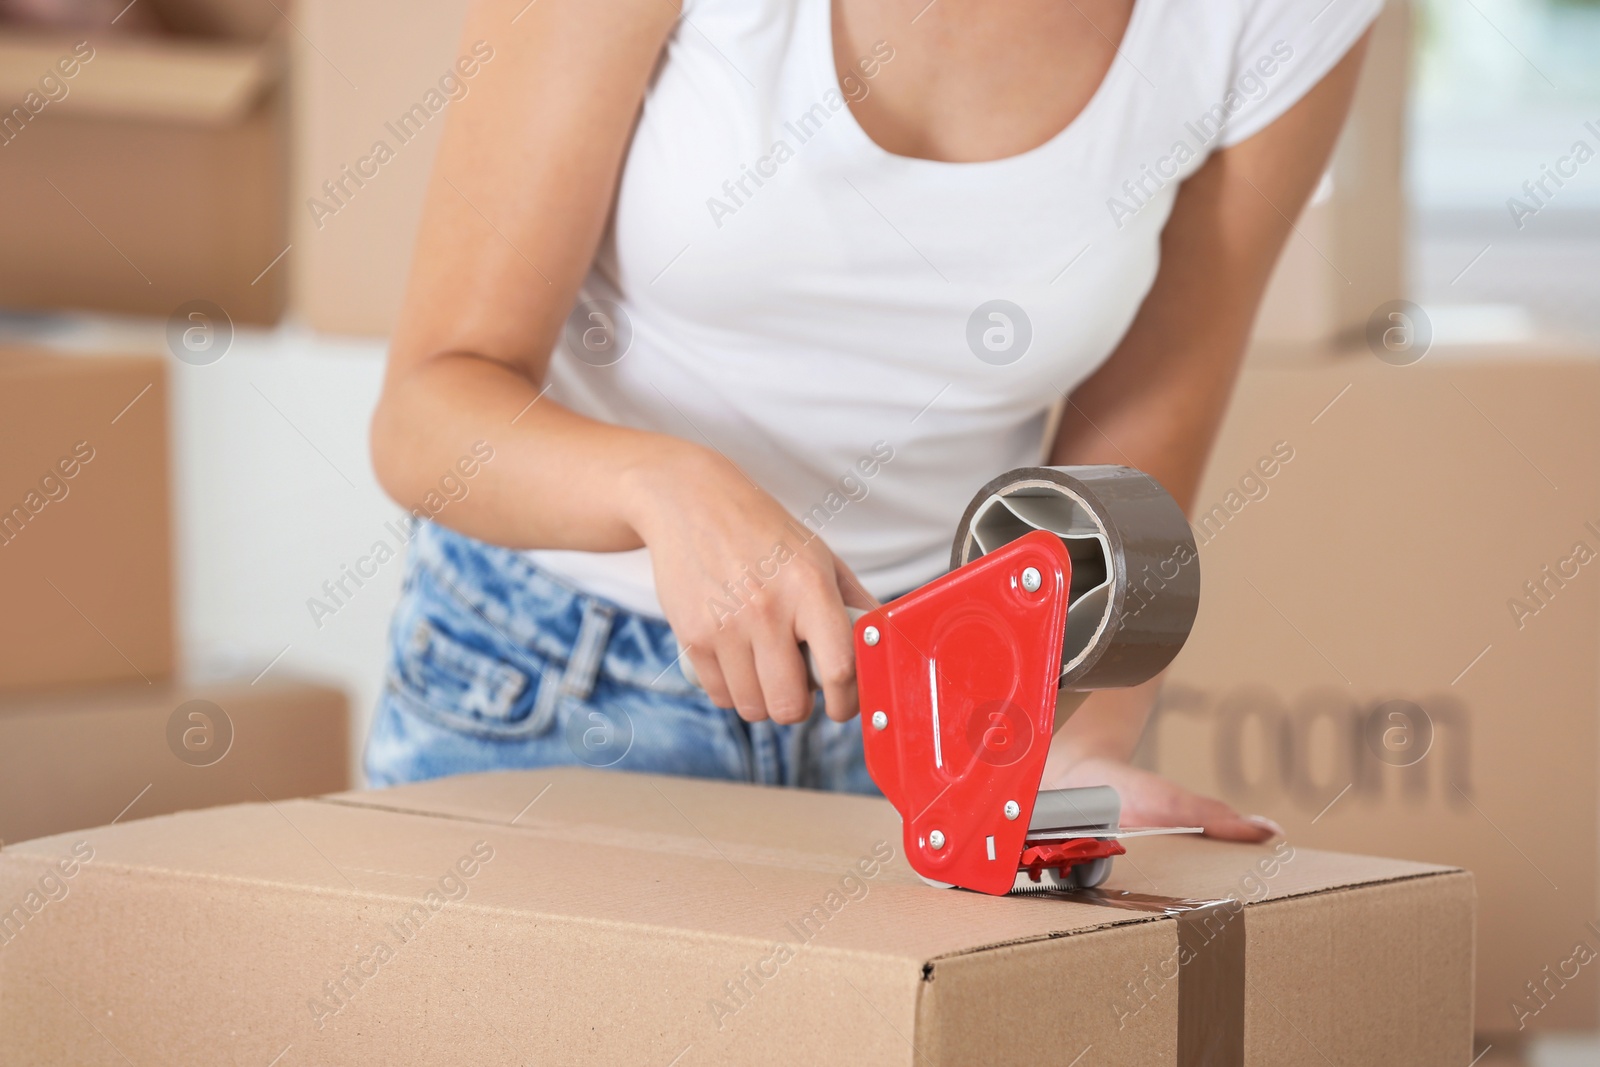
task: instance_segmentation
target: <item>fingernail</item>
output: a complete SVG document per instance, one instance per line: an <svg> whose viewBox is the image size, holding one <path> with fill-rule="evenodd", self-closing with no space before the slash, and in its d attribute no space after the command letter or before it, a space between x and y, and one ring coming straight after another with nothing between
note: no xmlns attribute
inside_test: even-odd
<svg viewBox="0 0 1600 1067"><path fill-rule="evenodd" d="M1274 836L1281 837L1286 836L1283 827L1274 820L1262 815L1250 815L1245 817L1246 821L1267 830Z"/></svg>

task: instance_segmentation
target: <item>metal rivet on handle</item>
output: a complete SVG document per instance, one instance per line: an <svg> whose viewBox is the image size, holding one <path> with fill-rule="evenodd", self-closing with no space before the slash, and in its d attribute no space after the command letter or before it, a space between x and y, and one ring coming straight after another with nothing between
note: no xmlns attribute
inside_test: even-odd
<svg viewBox="0 0 1600 1067"><path fill-rule="evenodd" d="M1022 572L1021 579L1022 587L1028 592L1035 592L1039 590L1042 584L1042 578L1040 573L1036 568L1028 567Z"/></svg>
<svg viewBox="0 0 1600 1067"><path fill-rule="evenodd" d="M863 631L863 640L866 645L870 646L874 646L879 642L880 636L878 629L873 626L868 626Z"/></svg>
<svg viewBox="0 0 1600 1067"><path fill-rule="evenodd" d="M1010 800L1005 803L1003 811L1006 819L1013 821L1019 817L1020 813L1020 806L1015 800Z"/></svg>
<svg viewBox="0 0 1600 1067"><path fill-rule="evenodd" d="M930 832L928 839L929 845L935 850L939 850L943 848L945 844L945 835L939 830L935 829Z"/></svg>
<svg viewBox="0 0 1600 1067"><path fill-rule="evenodd" d="M874 711L871 717L871 722L873 727L878 730L882 730L886 728L888 724L888 717L883 710Z"/></svg>

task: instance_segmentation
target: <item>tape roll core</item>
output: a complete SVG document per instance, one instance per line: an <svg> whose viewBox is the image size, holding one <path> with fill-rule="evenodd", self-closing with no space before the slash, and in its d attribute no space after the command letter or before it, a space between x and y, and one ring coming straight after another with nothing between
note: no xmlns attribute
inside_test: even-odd
<svg viewBox="0 0 1600 1067"><path fill-rule="evenodd" d="M1171 662L1186 641L1197 611L1200 586L1198 553L1187 519L1172 497L1150 475L1122 465L1018 468L993 480L977 493L962 515L952 547L951 568L959 567L1033 530L1048 530L1066 543L1073 567L1060 682L1063 688L1094 689L1137 685L1155 676Z"/></svg>

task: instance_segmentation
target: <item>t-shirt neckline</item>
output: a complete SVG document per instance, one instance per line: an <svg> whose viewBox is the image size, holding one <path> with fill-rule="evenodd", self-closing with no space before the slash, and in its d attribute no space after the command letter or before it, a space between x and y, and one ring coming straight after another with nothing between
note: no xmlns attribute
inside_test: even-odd
<svg viewBox="0 0 1600 1067"><path fill-rule="evenodd" d="M847 137L854 142L857 149L902 166L956 172L1019 166L1053 155L1093 123L1098 112L1110 106L1109 100L1130 74L1138 72L1128 54L1137 48L1148 9L1154 0L1136 0L1111 63L1091 97L1067 124L1040 144L1018 153L989 160L963 161L937 160L891 152L873 139L859 123L838 80L833 37L833 0L812 0L821 10L820 18L808 19L815 75L823 91L836 92L844 103L842 123Z"/></svg>

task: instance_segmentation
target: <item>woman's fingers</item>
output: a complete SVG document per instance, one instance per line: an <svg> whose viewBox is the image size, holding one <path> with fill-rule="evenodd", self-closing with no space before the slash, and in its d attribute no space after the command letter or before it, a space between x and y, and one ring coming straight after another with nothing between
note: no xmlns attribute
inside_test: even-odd
<svg viewBox="0 0 1600 1067"><path fill-rule="evenodd" d="M730 638L718 643L716 651L719 666L726 683L731 705L746 722L757 722L769 717L752 649L741 635L731 635Z"/></svg>
<svg viewBox="0 0 1600 1067"><path fill-rule="evenodd" d="M1064 786L1109 785L1117 789L1122 801L1121 824L1127 826L1200 826L1207 836L1225 840L1255 843L1266 841L1285 832L1278 824L1265 816L1243 815L1223 801L1198 794L1156 774L1119 761L1097 758L1082 761L1069 769L1058 784Z"/></svg>
<svg viewBox="0 0 1600 1067"><path fill-rule="evenodd" d="M802 721L809 717L813 700L806 676L806 668L790 626L784 625L765 630L752 645L755 666L759 679L767 715L778 724L790 724Z"/></svg>
<svg viewBox="0 0 1600 1067"><path fill-rule="evenodd" d="M713 704L719 707L730 708L734 706L734 701L729 690L714 649L707 645L687 645L683 653L693 666L694 679L705 692Z"/></svg>
<svg viewBox="0 0 1600 1067"><path fill-rule="evenodd" d="M823 691L827 716L835 721L844 722L857 713L858 703L852 629L843 604L836 600L831 604L823 602L802 615L797 624L797 636L807 644L818 683Z"/></svg>
<svg viewBox="0 0 1600 1067"><path fill-rule="evenodd" d="M707 695L719 706L732 706L745 721L754 722L769 718L783 725L802 721L810 715L812 700L806 676L806 667L791 631L786 627L768 626L754 640L742 633L733 633L717 644L714 657L691 654ZM709 671L702 667L702 661L714 658ZM719 684L714 688L711 680L714 675Z"/></svg>
<svg viewBox="0 0 1600 1067"><path fill-rule="evenodd" d="M832 559L834 571L833 582L814 596L812 610L803 612L797 620L797 636L806 643L810 652L817 683L824 692L826 714L835 721L845 722L859 712L859 701L852 624L845 607L869 610L879 605L843 561L835 555Z"/></svg>
<svg viewBox="0 0 1600 1067"><path fill-rule="evenodd" d="M1259 843L1283 834L1283 830L1273 821L1262 816L1245 816L1226 803L1172 786L1173 795L1163 798L1166 802L1152 807L1129 807L1124 810L1123 823L1131 825L1181 825L1202 827L1207 837L1238 842Z"/></svg>
<svg viewBox="0 0 1600 1067"><path fill-rule="evenodd" d="M1232 811L1230 815L1220 818L1205 828L1206 836L1224 840L1258 843L1284 836L1284 831L1276 822L1264 816L1256 815L1244 816Z"/></svg>

